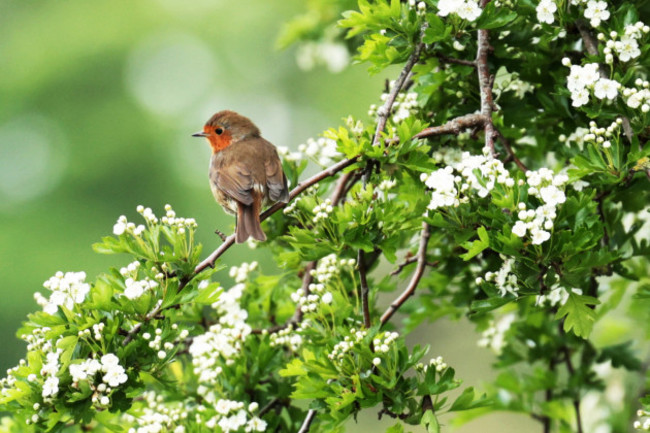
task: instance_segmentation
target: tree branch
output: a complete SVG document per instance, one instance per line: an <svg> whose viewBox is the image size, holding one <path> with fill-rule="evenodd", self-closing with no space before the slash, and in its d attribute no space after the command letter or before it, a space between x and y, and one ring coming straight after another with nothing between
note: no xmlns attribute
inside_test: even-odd
<svg viewBox="0 0 650 433"><path fill-rule="evenodd" d="M415 270L407 287L398 298L394 300L382 316L380 321L382 326L389 321L394 314L415 291L423 274L427 264L426 256L427 248L430 236L430 228L427 222L423 222L419 247L417 254L417 265Z"/></svg>
<svg viewBox="0 0 650 433"><path fill-rule="evenodd" d="M377 125L372 143L373 147L379 145L381 139L381 135L385 128L389 116L398 93L399 93L407 79L414 65L416 64L425 45L421 40L428 25L426 22L421 28L420 35L420 41L416 46L406 63L389 94L387 99L384 104L377 112Z"/></svg>
<svg viewBox="0 0 650 433"><path fill-rule="evenodd" d="M359 296L361 299L362 310L364 323L364 327L368 330L371 326L371 322L369 308L369 289L367 281L367 273L365 261L365 253L363 249L358 249L357 263L359 272L360 280L360 291Z"/></svg>
<svg viewBox="0 0 650 433"><path fill-rule="evenodd" d="M315 418L317 412L313 409L310 409L307 414L300 428L297 433L307 433L309 430L311 425Z"/></svg>
<svg viewBox="0 0 650 433"><path fill-rule="evenodd" d="M489 34L487 29L478 29L478 45L476 61L480 91L481 107L481 113L485 118L484 133L485 131L485 145L489 150L492 156L496 158L496 153L494 145L495 131L492 121L492 113L494 105L492 91L492 79L490 75L488 63L488 53L490 49L489 40ZM489 0L481 0L480 5L482 9L489 1Z"/></svg>
<svg viewBox="0 0 650 433"><path fill-rule="evenodd" d="M477 66L476 61L472 61L468 60L449 57L441 53L437 53L435 54L438 59L444 63L457 64L466 66L470 66L475 68Z"/></svg>
<svg viewBox="0 0 650 433"><path fill-rule="evenodd" d="M499 130L495 130L503 145L506 150L508 156L503 162L507 162L511 160L516 164L518 168L524 172L529 171L525 164L516 156L508 140L503 136Z"/></svg>
<svg viewBox="0 0 650 433"><path fill-rule="evenodd" d="M426 138L434 136L450 134L457 135L465 129L484 126L486 122L486 117L482 114L475 113L456 117L442 125L430 127L424 129L412 138Z"/></svg>

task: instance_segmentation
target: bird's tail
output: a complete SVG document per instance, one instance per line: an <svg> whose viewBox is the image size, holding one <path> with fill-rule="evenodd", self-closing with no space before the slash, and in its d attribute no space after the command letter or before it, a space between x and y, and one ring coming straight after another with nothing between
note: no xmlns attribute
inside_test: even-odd
<svg viewBox="0 0 650 433"><path fill-rule="evenodd" d="M262 196L255 191L253 191L254 196L252 205L248 206L238 202L238 207L236 229L236 243L244 243L250 236L259 241L266 241L266 236L261 227L260 214L261 212Z"/></svg>

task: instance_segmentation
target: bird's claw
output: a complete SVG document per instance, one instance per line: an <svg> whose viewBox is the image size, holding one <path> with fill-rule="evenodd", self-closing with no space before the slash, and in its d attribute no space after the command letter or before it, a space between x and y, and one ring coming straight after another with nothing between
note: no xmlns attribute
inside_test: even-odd
<svg viewBox="0 0 650 433"><path fill-rule="evenodd" d="M221 239L224 243L226 241L227 237L224 233L217 229L215 229L215 234L217 234Z"/></svg>

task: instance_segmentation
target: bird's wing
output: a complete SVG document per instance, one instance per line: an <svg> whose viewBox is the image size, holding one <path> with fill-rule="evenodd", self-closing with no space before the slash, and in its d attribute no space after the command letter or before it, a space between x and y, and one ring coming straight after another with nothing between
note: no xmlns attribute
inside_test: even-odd
<svg viewBox="0 0 650 433"><path fill-rule="evenodd" d="M251 171L243 165L235 163L226 166L222 166L214 172L214 182L222 191L237 201L245 205L249 206L253 204L253 199L252 190L254 186L254 180Z"/></svg>
<svg viewBox="0 0 650 433"><path fill-rule="evenodd" d="M266 181L269 193L269 198L273 201L280 201L285 203L289 201L289 195L287 181L286 177L283 171L281 162L276 152L274 151L274 155L266 160L265 163Z"/></svg>

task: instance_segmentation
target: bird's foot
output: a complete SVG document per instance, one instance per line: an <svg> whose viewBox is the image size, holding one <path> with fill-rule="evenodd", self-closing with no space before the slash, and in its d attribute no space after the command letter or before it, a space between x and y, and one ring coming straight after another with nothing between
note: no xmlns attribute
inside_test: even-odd
<svg viewBox="0 0 650 433"><path fill-rule="evenodd" d="M215 229L215 234L217 234L221 239L224 243L226 241L227 237L224 233L217 229Z"/></svg>

